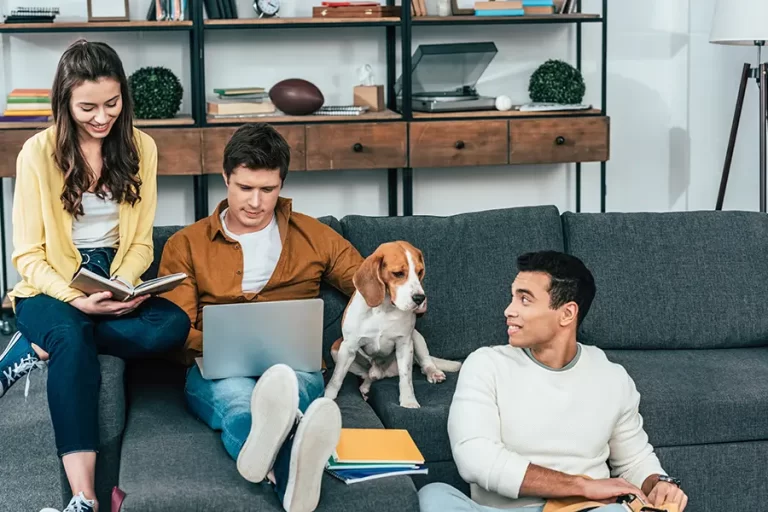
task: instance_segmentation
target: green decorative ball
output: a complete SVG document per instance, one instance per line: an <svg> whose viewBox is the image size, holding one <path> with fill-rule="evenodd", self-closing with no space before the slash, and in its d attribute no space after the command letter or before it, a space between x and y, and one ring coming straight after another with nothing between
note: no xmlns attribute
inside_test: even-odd
<svg viewBox="0 0 768 512"><path fill-rule="evenodd" d="M559 60L549 60L543 64L532 74L529 85L529 92L532 102L567 104L580 104L584 97L586 88L581 72L566 62Z"/></svg>
<svg viewBox="0 0 768 512"><path fill-rule="evenodd" d="M170 70L164 67L146 67L136 70L129 78L129 84L134 105L134 116L138 119L166 119L174 117L180 109L183 93L183 87L177 76Z"/></svg>

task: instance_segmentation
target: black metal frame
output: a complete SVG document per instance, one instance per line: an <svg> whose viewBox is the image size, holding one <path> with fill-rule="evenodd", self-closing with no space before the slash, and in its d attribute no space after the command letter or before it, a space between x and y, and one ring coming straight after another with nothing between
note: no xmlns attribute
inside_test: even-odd
<svg viewBox="0 0 768 512"><path fill-rule="evenodd" d="M401 16L401 59L403 72L402 85L403 100L400 112L405 121L413 121L413 115L410 98L412 90L411 71L412 41L412 26L491 25L509 25L576 24L576 68L582 70L582 24L587 23L600 23L602 28L601 63L601 112L594 114L587 113L573 115L583 117L607 115L607 32L608 0L602 1L602 13L601 17L580 18L562 17L538 18L534 17L508 18L477 18L467 17L459 19L448 17L444 19L426 19L412 18L410 10L411 0L403 0ZM403 215L413 215L413 169L408 167L403 169ZM575 163L576 212L581 212L582 178L582 163ZM606 162L600 162L600 184L601 212L606 212ZM467 120L458 112L455 116L448 115L437 118L420 120L424 122L455 120ZM577 12L582 12L582 0L577 0ZM506 118L502 115L485 117L482 119ZM523 119L530 116L520 116L515 119ZM408 152L410 153L409 140L407 140Z"/></svg>
<svg viewBox="0 0 768 512"><path fill-rule="evenodd" d="M316 29L367 27L380 27L386 30L386 65L387 69L386 100L389 110L398 111L395 88L396 76L397 31L399 27L402 76L402 101L399 118L380 122L413 122L411 103L412 83L411 78L412 26L576 24L576 62L579 70L582 64L582 24L587 23L602 23L602 108L599 114L580 114L584 116L606 115L607 69L607 34L608 0L602 0L602 15L598 17L582 18L569 17L481 18L467 17L463 18L427 19L412 18L410 10L411 0L402 0L400 21L383 20L379 21L366 20L338 23L291 23L250 25L226 22L206 25L203 20L203 0L191 0L192 24L143 23L135 26L117 23L85 23L74 26L66 24L40 24L33 26L0 25L0 33L105 32L189 31L189 37L193 127L207 127L205 84L205 34L206 30ZM199 220L209 214L208 195L208 175L194 175L195 220ZM402 216L413 215L413 169L405 166L402 170ZM388 202L389 216L398 216L398 169L391 168L387 170ZM5 258L6 250L6 236L4 220L4 183L0 180L0 250ZM576 211L581 211L581 163L576 163ZM606 163L601 161L601 212L605 212L606 180ZM458 113L454 118L449 116L422 120L428 122L467 118ZM7 268L3 260L2 271L2 287L7 289ZM322 119L308 119L304 124L323 123ZM410 154L410 137L406 137L406 154ZM334 122L347 123L367 122L367 119ZM497 117L491 116L483 119L506 118L501 114ZM394 6L395 0L387 0L387 5ZM581 0L578 0L578 11L581 12ZM215 124L222 127L228 124Z"/></svg>

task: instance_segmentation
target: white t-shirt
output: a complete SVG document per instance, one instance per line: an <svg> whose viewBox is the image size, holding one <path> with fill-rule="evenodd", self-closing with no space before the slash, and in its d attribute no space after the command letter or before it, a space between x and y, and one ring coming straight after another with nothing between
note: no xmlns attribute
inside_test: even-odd
<svg viewBox="0 0 768 512"><path fill-rule="evenodd" d="M547 368L519 348L507 345L480 348L467 358L461 369L449 415L448 430L454 458L461 476L470 484L473 500L483 505L500 508L542 505L545 500L518 496L529 463L573 475L585 475L597 479L620 476L639 488L649 475L664 473L643 428L643 422L638 410L640 398L633 381L624 368L609 361L603 351L594 346L580 345L577 357L562 370ZM609 472L608 459L613 469L613 474Z"/></svg>
<svg viewBox="0 0 768 512"><path fill-rule="evenodd" d="M259 231L240 235L236 235L229 231L225 222L227 209L221 213L221 220L223 228L227 235L240 243L243 255L243 264L242 287L243 292L250 292L257 293L261 291L270 279L275 269L282 250L282 244L275 215L273 215L271 222L263 229Z"/></svg>
<svg viewBox="0 0 768 512"><path fill-rule="evenodd" d="M74 244L77 248L117 247L119 243L119 205L108 197L103 199L97 197L95 193L85 192L82 199L83 214L72 221L72 237Z"/></svg>

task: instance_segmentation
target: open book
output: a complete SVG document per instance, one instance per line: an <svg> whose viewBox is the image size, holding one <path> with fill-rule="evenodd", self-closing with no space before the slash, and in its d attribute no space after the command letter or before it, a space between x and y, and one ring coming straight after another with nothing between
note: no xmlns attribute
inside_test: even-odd
<svg viewBox="0 0 768 512"><path fill-rule="evenodd" d="M107 291L112 292L112 299L124 302L136 297L148 294L159 294L171 290L177 286L188 276L184 272L161 277L146 281L135 287L126 284L118 280L105 278L85 268L81 268L71 281L70 286L89 295L100 292Z"/></svg>

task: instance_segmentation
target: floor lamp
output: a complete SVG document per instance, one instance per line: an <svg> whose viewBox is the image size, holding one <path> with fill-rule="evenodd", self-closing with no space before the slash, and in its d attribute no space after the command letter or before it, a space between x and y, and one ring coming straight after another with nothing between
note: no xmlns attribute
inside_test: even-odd
<svg viewBox="0 0 768 512"><path fill-rule="evenodd" d="M766 212L766 125L768 121L768 64L762 63L762 49L768 39L768 0L717 0L709 42L717 44L749 46L756 46L758 55L757 67L753 68L749 63L745 63L742 70L741 79L716 205L716 210L722 209L729 174L741 116L747 84L750 79L755 79L759 88L760 154L759 176L760 180L760 212Z"/></svg>

